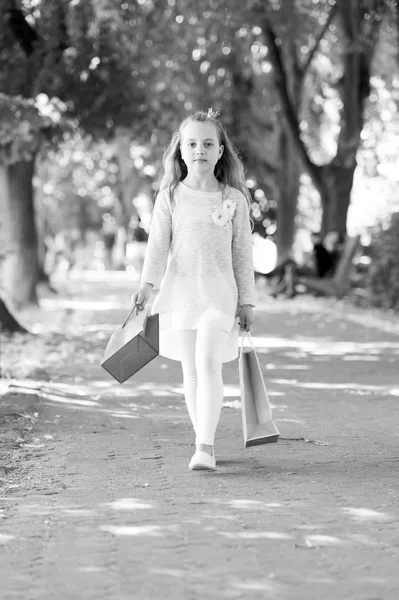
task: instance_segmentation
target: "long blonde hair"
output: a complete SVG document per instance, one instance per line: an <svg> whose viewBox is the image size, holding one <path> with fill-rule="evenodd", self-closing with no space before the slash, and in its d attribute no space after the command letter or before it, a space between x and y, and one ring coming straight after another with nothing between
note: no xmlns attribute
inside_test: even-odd
<svg viewBox="0 0 399 600"><path fill-rule="evenodd" d="M214 124L218 133L219 144L224 145L224 150L220 158L215 167L214 175L224 188L227 186L238 189L243 193L249 205L252 200L246 185L244 167L238 153L221 122L218 120L218 113L214 112L210 109L207 113L202 111L197 112L183 120L179 128L173 135L170 143L163 155L162 168L159 180L159 190L168 188L169 190L171 199L173 199L173 194L177 186L187 175L187 168L181 157L180 148L181 139L186 125L191 122L209 122Z"/></svg>

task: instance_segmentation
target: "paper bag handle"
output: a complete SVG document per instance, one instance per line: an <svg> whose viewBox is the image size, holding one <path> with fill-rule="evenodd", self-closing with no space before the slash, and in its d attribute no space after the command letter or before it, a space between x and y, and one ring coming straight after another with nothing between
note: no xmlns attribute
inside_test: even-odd
<svg viewBox="0 0 399 600"><path fill-rule="evenodd" d="M130 319L134 311L136 311L138 305L136 303L130 311L121 328L123 329ZM143 325L145 330L145 326L148 316L148 311L147 309L143 309L143 310L147 310L147 314Z"/></svg>
<svg viewBox="0 0 399 600"><path fill-rule="evenodd" d="M241 352L243 351L244 341L245 335L246 335L250 344L255 351L255 347L252 339L251 334L249 331L246 331L242 333L241 340Z"/></svg>

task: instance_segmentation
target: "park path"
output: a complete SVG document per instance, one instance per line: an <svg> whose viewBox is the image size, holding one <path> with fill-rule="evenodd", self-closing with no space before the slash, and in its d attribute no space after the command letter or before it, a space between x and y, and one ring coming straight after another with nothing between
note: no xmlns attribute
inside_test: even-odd
<svg viewBox="0 0 399 600"><path fill-rule="evenodd" d="M67 284L69 295L62 301L45 299L46 326L42 325L42 338L26 343L21 368L29 363L34 377L16 381L0 399L3 408L0 483L0 600L89 600L246 598L250 599L397 600L399 585L399 494L398 373L399 339L397 322L338 303L307 298L259 303L254 334L281 437L279 444L243 450L242 445L237 362L227 364L224 371L226 394L216 448L219 469L216 473L189 472L188 463L193 451L193 438L183 402L179 364L159 357L123 386L113 381L99 365L108 335L123 320L134 285L125 274L86 274L86 281L77 274ZM9 345L8 356L17 351Z"/></svg>

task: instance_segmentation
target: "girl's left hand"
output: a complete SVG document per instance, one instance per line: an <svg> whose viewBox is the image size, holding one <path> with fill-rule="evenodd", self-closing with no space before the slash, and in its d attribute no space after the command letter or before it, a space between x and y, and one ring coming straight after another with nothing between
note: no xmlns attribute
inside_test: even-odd
<svg viewBox="0 0 399 600"><path fill-rule="evenodd" d="M240 309L239 313L239 317L240 331L245 331L243 330L250 332L251 328L255 321L255 319L253 311L253 307L250 305L243 305Z"/></svg>

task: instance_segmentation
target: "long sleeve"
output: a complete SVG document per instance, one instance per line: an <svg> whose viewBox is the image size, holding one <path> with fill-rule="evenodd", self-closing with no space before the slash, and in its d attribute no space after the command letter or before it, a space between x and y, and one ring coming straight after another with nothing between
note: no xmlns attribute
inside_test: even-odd
<svg viewBox="0 0 399 600"><path fill-rule="evenodd" d="M141 277L141 283L147 282L153 284L155 291L159 289L167 264L171 241L172 227L172 221L169 197L167 190L162 190L157 196L154 206L149 235Z"/></svg>
<svg viewBox="0 0 399 600"><path fill-rule="evenodd" d="M232 258L234 274L238 290L238 301L239 305L248 304L255 306L255 285L253 261L253 254L252 235L250 226L249 213L247 202L244 196L240 194L236 201L236 210L233 219Z"/></svg>

